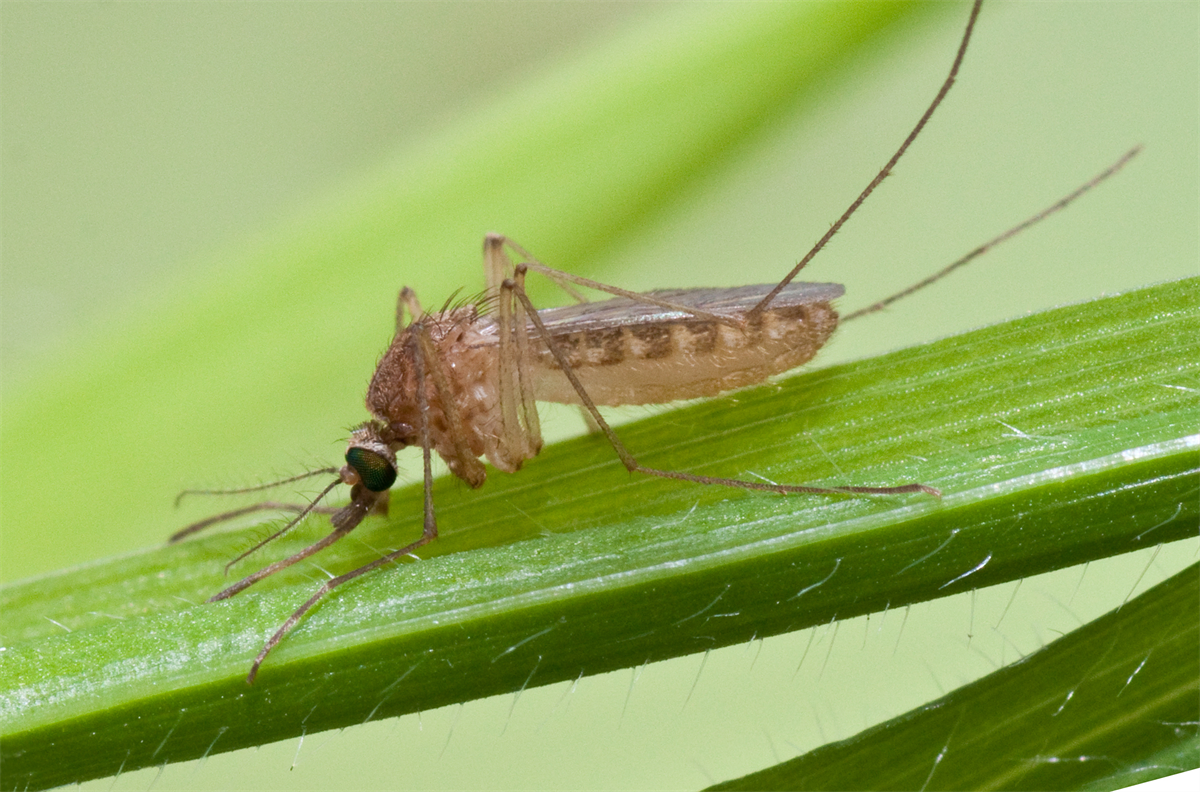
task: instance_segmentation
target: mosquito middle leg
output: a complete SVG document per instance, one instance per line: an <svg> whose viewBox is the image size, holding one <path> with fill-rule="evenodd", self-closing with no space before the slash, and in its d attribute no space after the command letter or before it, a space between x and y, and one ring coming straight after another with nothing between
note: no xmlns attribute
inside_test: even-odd
<svg viewBox="0 0 1200 792"><path fill-rule="evenodd" d="M514 298L514 281L506 278L499 286L498 323L499 346L498 350L499 396L501 412L503 454L510 469L515 470L539 453L543 445L532 377L528 362L531 358L527 312L524 304Z"/></svg>
<svg viewBox="0 0 1200 792"><path fill-rule="evenodd" d="M336 587L409 554L437 538L438 533L432 493L432 442L430 434L429 407L426 389L426 357L418 351L413 360L417 389L418 415L418 435L423 457L423 529L420 537L407 545L346 573L331 579L318 588L308 600L292 613L266 642L253 662L246 683L253 683L262 664L268 655L299 622L309 610ZM354 513L344 525L338 525L337 529L323 540L280 564L288 565L333 543L350 531L363 518ZM214 600L231 596L246 587L239 583L216 596ZM272 573L264 570L258 579ZM363 517L370 510L369 506L362 513ZM252 579L246 585L256 582Z"/></svg>

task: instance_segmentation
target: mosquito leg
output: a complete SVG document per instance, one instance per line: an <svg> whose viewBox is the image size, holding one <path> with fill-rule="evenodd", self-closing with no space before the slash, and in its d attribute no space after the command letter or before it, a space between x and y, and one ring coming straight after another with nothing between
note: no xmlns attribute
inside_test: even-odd
<svg viewBox="0 0 1200 792"><path fill-rule="evenodd" d="M778 295L829 241L891 172L899 160L918 136L950 90L955 81L963 61L983 0L975 0L958 50L948 75L933 100L898 149L875 177L810 250L780 282L777 286L746 314L748 319L763 313Z"/></svg>
<svg viewBox="0 0 1200 792"><path fill-rule="evenodd" d="M446 457L447 463L454 474L465 481L473 488L481 487L486 479L486 471L482 462L471 451L467 443L467 432L449 384L443 362L426 324L422 323L418 327L415 335L416 353L413 358L421 359L423 373L418 385L418 396L424 398L424 376L428 376L433 382L439 398L439 405L446 420L446 429L453 445L453 458ZM423 417L427 420L428 406L421 408Z"/></svg>
<svg viewBox="0 0 1200 792"><path fill-rule="evenodd" d="M504 249L506 245L529 263L538 263L531 255L513 241L499 234L490 233L485 237L484 248L485 276L489 294L497 293L505 279L511 276L515 268ZM545 267L551 280L578 303L586 303L590 301L569 285L567 281L556 277L560 271Z"/></svg>
<svg viewBox="0 0 1200 792"><path fill-rule="evenodd" d="M232 567L264 546L278 538L301 522L309 513L318 512L336 515L344 511L346 507L337 508L333 507L315 507L302 509L297 516L275 532L255 544L228 562L224 567L226 575Z"/></svg>
<svg viewBox="0 0 1200 792"><path fill-rule="evenodd" d="M348 527L339 527L322 539L287 558L283 559L263 568L221 591L209 598L206 602L214 602L230 598L257 582L271 575L305 559L336 542L356 527L352 525Z"/></svg>
<svg viewBox="0 0 1200 792"><path fill-rule="evenodd" d="M671 310L684 312L700 318L738 328L744 327L745 323L743 317L724 315L698 310L694 307L658 298L652 294L627 290L549 267L539 262L526 251L510 239L497 235L489 235L486 244L497 249L507 245L522 258L521 263L513 268L514 272L519 272L522 267L546 276L581 302L588 302L568 287L566 283L573 283L620 297L624 297L639 303L656 305Z"/></svg>
<svg viewBox="0 0 1200 792"><path fill-rule="evenodd" d="M352 571L331 579L324 584L299 608L289 617L267 641L255 659L247 678L247 683L253 683L261 665L269 653L318 601L338 586L382 566L393 562L403 556L408 555L437 537L436 524L428 524L433 512L427 512L427 525L421 537L405 547L381 557Z"/></svg>
<svg viewBox="0 0 1200 792"><path fill-rule="evenodd" d="M500 468L511 472L518 469L524 460L524 446L521 422L518 416L518 379L520 370L524 368L524 360L519 357L516 348L514 324L514 301L511 288L506 287L512 281L504 278L499 285L497 312L498 334L498 385L501 416L501 447L499 455L504 458L494 460ZM489 282L493 273L489 272Z"/></svg>
<svg viewBox="0 0 1200 792"><path fill-rule="evenodd" d="M325 538L294 555L266 567L223 590L206 601L211 602L231 597L256 582L309 556L332 543L358 525L384 493L371 492L357 484L352 490L351 503L334 511L331 521L337 530ZM296 525L315 509L320 500L342 482L339 478L325 488L309 507L280 529L231 561L225 566L226 572L234 564L289 530Z"/></svg>
<svg viewBox="0 0 1200 792"><path fill-rule="evenodd" d="M626 468L630 471L654 476L703 484L718 485L785 494L851 494L894 495L920 492L940 497L940 490L921 484L912 484L895 487L845 487L831 488L795 485L783 485L708 476L650 468L640 464L624 445L600 413L570 365L565 355L555 342L523 289L517 289L515 282L512 287L518 300L524 304L529 317L558 364L562 372L569 380L584 406L604 434ZM523 265L518 265L517 270L519 275Z"/></svg>
<svg viewBox="0 0 1200 792"><path fill-rule="evenodd" d="M414 322L424 314L415 292L410 288L406 286L399 291L397 301L395 334L397 338L408 325L405 319L405 311Z"/></svg>
<svg viewBox="0 0 1200 792"><path fill-rule="evenodd" d="M501 235L489 232L485 237L483 249L486 293L490 295L499 293L502 282L511 275L512 265L503 249L506 238Z"/></svg>
<svg viewBox="0 0 1200 792"><path fill-rule="evenodd" d="M517 345L518 372L521 413L524 429L524 454L526 458L531 458L539 454L543 444L535 390L531 369L527 362L532 359L526 305L514 300L515 317L514 321ZM524 270L516 274L517 288L524 293Z"/></svg>
<svg viewBox="0 0 1200 792"><path fill-rule="evenodd" d="M508 472L512 472L520 468L524 461L537 455L543 446L533 384L529 370L530 348L526 307L513 296L514 288L523 290L523 269L515 282L507 278L500 284L498 313L499 335L499 386L505 451Z"/></svg>
<svg viewBox="0 0 1200 792"><path fill-rule="evenodd" d="M601 433L602 431L595 419L586 407L580 405L579 409L582 417L586 425L588 434L592 435Z"/></svg>
<svg viewBox="0 0 1200 792"><path fill-rule="evenodd" d="M844 316L841 320L843 323L883 309L889 305L938 281L986 252L1064 208L1090 190L1117 172L1142 150L1140 145L1127 152L1114 164L1079 187L1071 193L1040 212L981 245L936 273L913 285L884 299Z"/></svg>
<svg viewBox="0 0 1200 792"><path fill-rule="evenodd" d="M390 553L356 569L327 581L299 608L287 619L267 641L254 660L247 678L247 684L253 684L260 667L269 653L317 602L336 587L386 564L391 563L437 538L437 527L432 494L432 464L429 419L429 409L425 385L425 358L419 353L414 359L419 418L418 426L423 454L424 490L424 512L423 531L420 538L399 550ZM354 524L340 527L324 541L326 546L354 528ZM371 509L368 505L364 514Z"/></svg>

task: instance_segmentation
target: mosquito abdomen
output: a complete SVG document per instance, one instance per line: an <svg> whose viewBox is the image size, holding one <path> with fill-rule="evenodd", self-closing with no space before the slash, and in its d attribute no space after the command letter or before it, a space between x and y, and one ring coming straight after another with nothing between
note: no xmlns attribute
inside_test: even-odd
<svg viewBox="0 0 1200 792"><path fill-rule="evenodd" d="M711 396L758 383L808 362L825 343L837 326L838 314L827 300L775 306L747 320L742 327L689 317L674 317L657 322L579 329L553 335L593 402L605 406L651 404ZM535 390L538 400L565 403L579 403L578 395L547 350L538 353Z"/></svg>

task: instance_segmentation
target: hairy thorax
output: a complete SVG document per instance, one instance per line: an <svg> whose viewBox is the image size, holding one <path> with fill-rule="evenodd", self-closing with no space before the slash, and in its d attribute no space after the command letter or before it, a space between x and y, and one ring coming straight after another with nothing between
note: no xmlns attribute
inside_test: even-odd
<svg viewBox="0 0 1200 792"><path fill-rule="evenodd" d="M475 306L466 306L426 316L406 328L393 342L379 363L367 391L366 406L375 418L391 426L404 425L415 430L421 423L416 374L417 334L422 326L426 328L444 376L445 395L455 403L460 427L451 426L431 363L425 362L425 396L432 449L445 459L456 475L457 441L465 444L473 455L486 457L496 465L496 442L501 432L499 401L497 348L489 321L481 321Z"/></svg>

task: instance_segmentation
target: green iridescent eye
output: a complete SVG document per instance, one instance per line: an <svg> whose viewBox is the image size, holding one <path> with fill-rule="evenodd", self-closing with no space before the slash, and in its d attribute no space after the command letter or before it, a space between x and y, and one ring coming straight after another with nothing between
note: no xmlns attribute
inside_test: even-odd
<svg viewBox="0 0 1200 792"><path fill-rule="evenodd" d="M396 480L397 474L395 469L390 460L378 453L362 447L353 447L347 450L345 458L347 463L359 476L363 485L369 490L375 492L381 492L389 489Z"/></svg>

